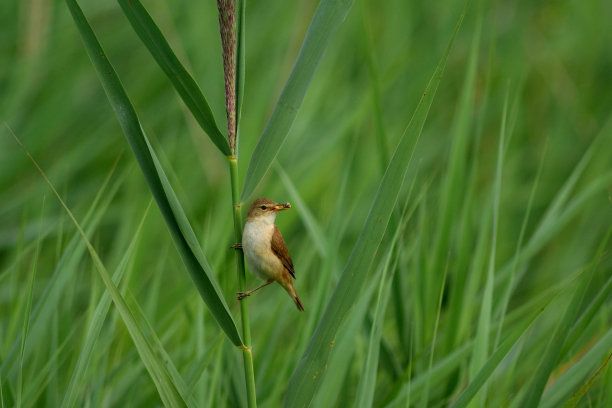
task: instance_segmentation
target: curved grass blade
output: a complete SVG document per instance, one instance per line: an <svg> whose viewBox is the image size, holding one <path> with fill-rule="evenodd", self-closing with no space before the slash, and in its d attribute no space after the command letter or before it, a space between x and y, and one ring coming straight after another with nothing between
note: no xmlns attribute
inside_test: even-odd
<svg viewBox="0 0 612 408"><path fill-rule="evenodd" d="M612 349L612 328L591 348L587 352L579 361L574 364L555 381L550 386L543 395L540 408L552 408L561 406L562 401L568 397L570 393L577 389L581 389L585 378L592 372L594 368L602 365L602 357L605 365ZM580 390L566 403L565 407L575 398L581 396ZM584 385L591 384L589 379Z"/></svg>
<svg viewBox="0 0 612 408"><path fill-rule="evenodd" d="M193 78L180 62L170 47L160 30L146 10L138 0L118 0L123 11L138 36L162 69L200 126L224 155L230 156L231 152L227 138L221 132L217 125L210 107L202 92Z"/></svg>
<svg viewBox="0 0 612 408"><path fill-rule="evenodd" d="M196 406L196 403L186 384L164 347L161 341L135 298L128 292L125 297L131 312L135 316L135 321L140 324L139 328L144 335L155 356L165 363L164 364L172 383L176 388L179 394L189 407Z"/></svg>
<svg viewBox="0 0 612 408"><path fill-rule="evenodd" d="M104 292L97 305L82 346L68 385L64 394L64 398L61 407L75 407L77 400L79 391L82 390L83 385L87 379L85 374L90 362L96 342L100 334L112 301L109 292ZM151 202L149 204L143 213L141 220L134 234L133 238L112 277L113 282L118 285L121 280L126 269L129 260L133 255L146 217L149 211Z"/></svg>
<svg viewBox="0 0 612 408"><path fill-rule="evenodd" d="M77 232L73 235L56 265L52 275L43 291L39 296L36 304L31 313L29 326L32 338L41 338L47 328L46 323L55 309L50 305L55 305L63 293L67 285L74 277L74 273L68 273L64 271L77 271L77 265L81 259L85 248ZM111 179L118 161L116 161L83 218L82 224L88 235L96 229L122 183L122 178L109 187ZM18 336L0 364L0 376L10 376L14 371L22 336Z"/></svg>
<svg viewBox="0 0 612 408"><path fill-rule="evenodd" d="M38 267L40 251L40 247L42 239L41 228L43 221L45 198L43 195L41 218L39 222L39 235L36 243L36 247L33 261L29 287L26 300L26 307L23 321L19 357L19 365L17 387L16 406L21 406L22 402L23 380L23 371L24 355L28 337L30 319L32 307L32 300Z"/></svg>
<svg viewBox="0 0 612 408"><path fill-rule="evenodd" d="M328 256L330 245L321 227L316 220L314 216L302 198L293 182L280 164L276 161L275 169L286 189L292 201L298 209L300 207L300 216L304 224L310 235L315 248L321 257L324 258Z"/></svg>
<svg viewBox="0 0 612 408"><path fill-rule="evenodd" d="M41 405L40 396L47 388L50 382L58 376L58 365L65 364L71 355L68 350L75 340L79 325L83 319L79 318L72 322L74 324L70 331L66 336L61 343L57 344L57 348L48 356L45 364L37 368L36 375L28 379L28 388L24 389L24 393L22 399L22 407L31 407ZM43 341L48 340L47 338L39 338ZM0 405L2 407L8 406L8 404Z"/></svg>
<svg viewBox="0 0 612 408"><path fill-rule="evenodd" d="M462 408L467 406L476 394L489 378L493 372L512 349L526 331L542 312L545 307L543 307L530 319L525 320L521 327L508 336L506 339L492 354L457 400L452 406L452 408Z"/></svg>
<svg viewBox="0 0 612 408"><path fill-rule="evenodd" d="M35 166L62 206L78 231L90 254L95 267L103 281L132 339L144 365L147 369L165 406L180 407L186 405L162 360L153 350L139 326L130 308L112 280L108 272L81 226L46 175L17 137L13 135L17 142ZM78 7L75 2L73 6Z"/></svg>
<svg viewBox="0 0 612 408"><path fill-rule="evenodd" d="M281 94L273 112L255 148L248 167L241 197L242 202L249 198L268 170L283 144L291 128L312 78L333 34L345 18L353 3L353 0L322 0L316 10L297 59L289 78Z"/></svg>
<svg viewBox="0 0 612 408"><path fill-rule="evenodd" d="M445 64L457 32L461 24L467 8L467 3L447 47L426 88L411 120L403 135L387 168L373 202L364 226L355 245L334 292L309 344L292 376L286 396L285 407L301 407L308 406L322 381L331 349L330 345L336 335L338 328L355 302L359 294L387 227L389 220L410 165L412 157L444 70Z"/></svg>
<svg viewBox="0 0 612 408"><path fill-rule="evenodd" d="M593 320L597 312L608 298L609 295L612 290L612 276L612 274L601 288L583 312L579 319L577 321L572 327L564 344L562 355L566 355L570 348L573 347L578 340L586 331L587 327Z"/></svg>
<svg viewBox="0 0 612 408"><path fill-rule="evenodd" d="M210 267L185 214L163 170L144 133L133 108L114 70L105 55L92 30L75 0L66 0L89 56L97 72L106 94L115 112L132 150L140 166L144 176L170 231L175 244L201 296L206 303L213 316L235 346L243 346L242 341L235 323L231 315Z"/></svg>
<svg viewBox="0 0 612 408"><path fill-rule="evenodd" d="M398 228L380 276L380 282L378 286L378 292L372 325L369 336L368 344L368 348L358 387L358 392L355 407L362 408L372 407L374 396L382 337L382 325L389 298L391 284L394 270L396 269L399 258L396 253L391 267L391 263L395 250L395 246L400 231L403 231L403 225L402 228Z"/></svg>
<svg viewBox="0 0 612 408"><path fill-rule="evenodd" d="M579 277L579 281L560 323L551 337L551 340L546 349L541 362L537 368L533 377L529 383L526 395L522 401L522 406L538 406L546 384L561 354L562 347L575 320L578 315L582 301L591 281L612 232L612 226L610 226L593 259L584 276Z"/></svg>
<svg viewBox="0 0 612 408"><path fill-rule="evenodd" d="M492 322L493 308L493 296L494 290L496 257L499 217L499 213L504 155L506 124L508 106L509 90L509 83L508 85L505 97L502 114L500 134L494 183L492 189L493 203L492 214L493 214L489 260L482 300L479 315L473 354L470 364L470 374L472 379L486 361L489 351L489 333ZM487 390L485 389L476 397L480 401L477 406L483 406L486 399Z"/></svg>
<svg viewBox="0 0 612 408"><path fill-rule="evenodd" d="M329 360L329 370L335 374L327 378L317 393L312 406L321 407L348 406L348 404L341 404L338 400L343 391L346 378L351 369L352 361L357 357L358 353L356 349L356 339L363 327L363 323L368 313L371 302L374 295L375 285L371 285L364 290L361 297L355 304L342 325L342 329L335 340L333 347L338 350Z"/></svg>
<svg viewBox="0 0 612 408"><path fill-rule="evenodd" d="M403 209L402 214L399 220L399 224L390 242L390 247L379 278L378 294L374 314L370 331L368 348L358 387L358 393L355 406L361 408L365 408L373 406L376 384L377 372L379 364L379 357L382 347L383 338L382 336L384 317L391 294L391 287L393 283L393 277L397 270L400 257L399 252L404 249L400 239L405 233L407 223L420 202L424 194L420 194L414 201L407 199ZM416 179L416 177L413 181L408 194L408 198L412 197L412 192Z"/></svg>

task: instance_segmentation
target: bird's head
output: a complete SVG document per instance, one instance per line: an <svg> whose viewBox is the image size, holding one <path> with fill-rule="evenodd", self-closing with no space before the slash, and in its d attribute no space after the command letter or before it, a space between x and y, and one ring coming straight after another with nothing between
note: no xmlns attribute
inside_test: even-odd
<svg viewBox="0 0 612 408"><path fill-rule="evenodd" d="M269 199L265 198L258 198L253 202L249 208L247 215L247 221L261 218L270 220L273 222L277 212L292 208L289 203L277 203Z"/></svg>

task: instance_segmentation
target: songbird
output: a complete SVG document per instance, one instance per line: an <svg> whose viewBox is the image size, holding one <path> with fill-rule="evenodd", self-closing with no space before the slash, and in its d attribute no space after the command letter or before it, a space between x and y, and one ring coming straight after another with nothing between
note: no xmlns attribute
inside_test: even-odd
<svg viewBox="0 0 612 408"><path fill-rule="evenodd" d="M241 244L234 246L243 249L247 264L252 273L261 279L267 282L249 291L237 293L238 301L250 295L254 292L276 281L285 289L292 298L300 312L304 309L292 281L295 277L294 265L282 235L274 222L278 212L292 208L289 203L280 204L266 198L258 198L253 202L248 211Z"/></svg>

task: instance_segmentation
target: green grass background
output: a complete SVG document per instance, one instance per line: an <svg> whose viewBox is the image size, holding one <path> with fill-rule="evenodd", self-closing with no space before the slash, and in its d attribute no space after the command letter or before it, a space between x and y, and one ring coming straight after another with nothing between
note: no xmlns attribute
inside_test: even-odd
<svg viewBox="0 0 612 408"><path fill-rule="evenodd" d="M612 35L607 27L612 5L607 1L511 2L482 1L471 4L451 52L395 212L363 290L339 330L323 381L311 406L444 406L454 403L494 350L536 318L472 402L476 406L522 406L538 379L549 380L540 405L612 406L612 372L605 361L612 351L610 245L604 240L612 222L612 83ZM189 404L204 406L243 406L246 398L240 353L222 334L194 288L155 204L137 166L63 1L32 0L0 4L0 115L4 123L0 132L0 400L3 406L160 406L161 399L115 307L111 305L80 379L82 384L73 390L71 381L88 332L105 311L105 288L72 224L40 175L10 135L14 132L43 168L86 231L109 272L121 272L120 290L134 309L143 309L137 321L158 338L193 396ZM258 405L271 408L282 404L292 374L315 329L363 225L384 170L453 31L464 4L460 2L421 2L356 0L346 20L333 37L280 154L255 194L294 204L277 218L296 264L296 287L307 311L301 315L281 288L273 286L249 299ZM239 321L234 255L230 182L225 160L193 120L114 2L80 2L120 78L209 259L235 319ZM252 152L290 72L317 3L263 0L247 3L246 83L240 128L239 171L243 180ZM177 54L203 89L221 129L225 129L223 73L215 2L157 1L143 2ZM546 356L553 356L550 376L539 371ZM573 317L571 299L584 286ZM557 333L564 337L555 355ZM248 286L257 284L249 273Z"/></svg>

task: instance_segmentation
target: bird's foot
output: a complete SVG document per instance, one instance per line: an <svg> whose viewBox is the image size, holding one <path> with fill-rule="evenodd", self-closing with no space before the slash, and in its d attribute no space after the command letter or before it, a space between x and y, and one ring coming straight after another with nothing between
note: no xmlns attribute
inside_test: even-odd
<svg viewBox="0 0 612 408"><path fill-rule="evenodd" d="M230 248L235 249L242 249L243 247L242 248L242 243L236 243L232 245L231 244Z"/></svg>
<svg viewBox="0 0 612 408"><path fill-rule="evenodd" d="M237 300L241 300L246 297L250 296L250 292L237 292Z"/></svg>

